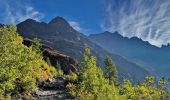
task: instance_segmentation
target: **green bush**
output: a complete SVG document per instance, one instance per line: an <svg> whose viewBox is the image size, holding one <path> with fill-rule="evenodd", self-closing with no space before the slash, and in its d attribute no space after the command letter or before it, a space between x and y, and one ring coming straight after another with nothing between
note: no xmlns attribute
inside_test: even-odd
<svg viewBox="0 0 170 100"><path fill-rule="evenodd" d="M96 59L95 57L91 55L90 51L87 47L85 54L83 55L82 68L79 75L78 76L78 81L75 85L75 83L71 83L67 84L67 88L69 89L71 94L81 100L170 100L170 91L168 91L165 87L167 81L163 78L160 79L157 85L155 82L156 81L155 78L152 76L147 76L143 83L131 85L133 84L127 79L125 79L122 83L121 81L118 85L114 85L114 84L117 80L117 71L115 74L115 67L111 62L110 58L104 61L106 62L105 66L107 70L105 70L105 75L103 75L102 70L97 66L96 65ZM109 69L112 68L113 68L113 70ZM110 72L112 73L107 73Z"/></svg>
<svg viewBox="0 0 170 100"><path fill-rule="evenodd" d="M26 94L29 93L35 89L37 80L41 81L53 76L56 72L54 68L50 66L45 62L44 61L42 56L35 51L33 47L27 47L22 44L22 37L18 36L18 34L16 31L16 27L11 26L9 27L4 27L0 28L0 74L0 94L1 98L5 98L18 93L22 94Z"/></svg>
<svg viewBox="0 0 170 100"><path fill-rule="evenodd" d="M72 73L68 75L65 75L65 76L68 80L72 82L76 81L78 77L77 74L73 73Z"/></svg>
<svg viewBox="0 0 170 100"><path fill-rule="evenodd" d="M99 67L96 66L96 59L95 57L91 55L90 51L87 47L86 52L83 56L82 67L79 78L79 84L74 85L77 87L73 88L68 88L70 89L72 94L76 96L78 99L89 100L94 100L92 99L101 100L112 100L116 99L116 92L114 85L110 85L108 81L104 78L102 71ZM70 87L74 87L72 84Z"/></svg>
<svg viewBox="0 0 170 100"><path fill-rule="evenodd" d="M169 93L167 90L157 88L156 84L155 83L155 78L151 76L148 77L147 76L144 82L144 83L137 85L132 86L131 82L128 80L124 80L124 82L120 85L119 89L119 93L120 97L124 97L124 99L122 100L128 100L126 99L135 100L170 100Z"/></svg>

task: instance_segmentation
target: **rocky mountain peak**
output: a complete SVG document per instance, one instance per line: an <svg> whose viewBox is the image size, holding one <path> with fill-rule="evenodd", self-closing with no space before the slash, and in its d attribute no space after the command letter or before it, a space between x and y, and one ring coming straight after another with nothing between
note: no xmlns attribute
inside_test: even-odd
<svg viewBox="0 0 170 100"><path fill-rule="evenodd" d="M28 23L36 23L37 21L33 19L29 18L30 19L27 19L23 22Z"/></svg>
<svg viewBox="0 0 170 100"><path fill-rule="evenodd" d="M47 24L52 25L59 25L66 26L70 26L68 22L62 17L57 16L57 17L54 18Z"/></svg>

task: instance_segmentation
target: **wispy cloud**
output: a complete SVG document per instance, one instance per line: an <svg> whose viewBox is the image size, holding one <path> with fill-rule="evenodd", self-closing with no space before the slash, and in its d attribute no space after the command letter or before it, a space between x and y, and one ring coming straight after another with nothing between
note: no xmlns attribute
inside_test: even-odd
<svg viewBox="0 0 170 100"><path fill-rule="evenodd" d="M83 25L79 24L81 23L76 21L70 20L67 22L76 30L87 35L89 35L90 31L89 33L90 30L87 29L81 26Z"/></svg>
<svg viewBox="0 0 170 100"><path fill-rule="evenodd" d="M12 0L8 0L10 1L4 1L4 5L3 6L5 10L5 11L1 13L4 15L4 20L2 21L6 24L16 24L29 18L35 19L36 20L40 20L44 15L38 11L32 6L27 3L24 3L28 1L27 0L24 2L15 1L15 2Z"/></svg>
<svg viewBox="0 0 170 100"><path fill-rule="evenodd" d="M79 31L83 31L83 29L81 28L79 23L75 21L68 21L71 26L76 30Z"/></svg>
<svg viewBox="0 0 170 100"><path fill-rule="evenodd" d="M105 14L106 16L104 21L101 25L101 27L105 30L111 31L111 32L115 31L119 31L122 35L127 37L131 37L135 36L140 38L151 43L152 44L157 46L160 47L163 45L161 44L165 45L170 42L170 1L168 0L106 0L105 3Z"/></svg>

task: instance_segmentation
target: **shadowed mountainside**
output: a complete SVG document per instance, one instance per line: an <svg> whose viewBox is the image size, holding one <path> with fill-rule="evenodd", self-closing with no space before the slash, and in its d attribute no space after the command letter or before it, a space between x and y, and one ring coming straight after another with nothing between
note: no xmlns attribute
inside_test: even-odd
<svg viewBox="0 0 170 100"><path fill-rule="evenodd" d="M103 62L106 56L109 55L110 55L117 66L117 68L119 72L120 78L121 80L126 77L133 79L136 81L141 80L143 80L146 75L149 74L146 70L135 64L129 61L118 55L112 54L108 52L99 46L94 43L90 41L89 41L88 37L82 34L71 27L66 20L61 17L57 17L53 19L48 23L40 22L38 22L32 19L27 19L26 21L22 22L17 25L18 31L23 37L30 38L34 38L36 37L41 39L43 43L63 53L79 60L80 62L81 60L83 51L84 52L84 47L90 47L93 54L97 57L98 65L103 65Z"/></svg>
<svg viewBox="0 0 170 100"><path fill-rule="evenodd" d="M118 32L111 33L109 32L103 32L105 33L98 34L94 34L89 36L89 39L107 50L107 51L112 53L117 54L124 57L130 61L132 62L136 62L139 65L155 74L159 76L165 76L170 77L170 72L169 74L170 66L169 68L170 62L170 55L169 50L170 52L170 46L164 46L161 48L159 48L141 40L141 39L134 37L129 39L129 38L121 36Z"/></svg>

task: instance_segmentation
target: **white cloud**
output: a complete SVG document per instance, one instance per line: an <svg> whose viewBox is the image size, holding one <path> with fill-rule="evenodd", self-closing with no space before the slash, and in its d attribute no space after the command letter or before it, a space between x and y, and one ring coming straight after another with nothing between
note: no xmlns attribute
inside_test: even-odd
<svg viewBox="0 0 170 100"><path fill-rule="evenodd" d="M84 25L79 22L71 20L68 21L68 22L70 25L71 26L76 30L79 32L80 32L88 36L88 34L89 36L91 32L92 34L91 30L88 29L82 26Z"/></svg>
<svg viewBox="0 0 170 100"><path fill-rule="evenodd" d="M1 13L4 14L4 23L7 24L16 24L25 20L29 18L31 18L39 21L43 16L43 14L36 10L32 6L28 5L25 3L17 2L17 4L14 4L12 3L16 3L11 1L7 1L3 3L5 3L5 5L3 5L5 9L5 13ZM16 6L13 6L14 5Z"/></svg>
<svg viewBox="0 0 170 100"><path fill-rule="evenodd" d="M76 30L79 31L83 31L83 29L81 28L79 23L75 21L68 21L71 26Z"/></svg>
<svg viewBox="0 0 170 100"><path fill-rule="evenodd" d="M128 38L135 36L140 38L144 40L144 41L148 41L150 43L159 47L168 43L170 43L170 1L168 0L127 0L129 1L122 0L116 1L118 0L109 0L105 1L105 14L106 16L104 21L101 25L104 30L112 31L110 32L119 31L123 36L130 37Z"/></svg>

